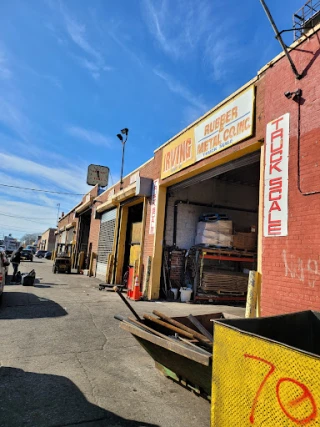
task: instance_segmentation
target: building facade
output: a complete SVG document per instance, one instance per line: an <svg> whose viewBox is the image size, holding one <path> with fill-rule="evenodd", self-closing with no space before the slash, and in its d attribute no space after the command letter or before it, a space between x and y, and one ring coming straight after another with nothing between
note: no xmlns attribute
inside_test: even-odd
<svg viewBox="0 0 320 427"><path fill-rule="evenodd" d="M233 244L237 240L236 252L219 255L200 252L200 258L212 261L230 275L236 273L239 281L242 273L253 268L260 273L262 294L261 302L262 316L306 309L320 309L320 293L318 289L320 276L319 258L318 211L320 200L319 180L320 150L320 68L319 47L320 27L316 26L293 44L290 48L292 58L302 75L297 80L285 55L281 54L258 72L256 77L155 151L150 160L124 178L123 185L116 184L99 195L96 187L88 194L77 207L59 222L59 237L73 227L76 258L85 253L81 267L108 283L115 284L123 283L130 265L144 295L147 299L156 299L163 295L168 280L172 286L195 286L195 276L187 275L187 259L194 244L206 235L199 236L199 218L207 218L209 212L232 221ZM208 286L204 280L197 299L207 299ZM239 270L231 271L231 262L239 262ZM201 275L206 270L205 260L202 264Z"/></svg>
<svg viewBox="0 0 320 427"><path fill-rule="evenodd" d="M42 235L38 246L39 250L52 251L53 251L55 247L56 237L56 228L49 228L49 229L45 231Z"/></svg>

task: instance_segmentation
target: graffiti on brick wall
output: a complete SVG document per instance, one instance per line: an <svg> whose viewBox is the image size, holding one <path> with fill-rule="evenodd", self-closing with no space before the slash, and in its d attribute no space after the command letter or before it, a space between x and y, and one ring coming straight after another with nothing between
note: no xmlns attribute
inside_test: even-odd
<svg viewBox="0 0 320 427"><path fill-rule="evenodd" d="M288 254L286 250L283 250L282 255L285 266L285 276L298 279L300 282L308 284L312 289L316 285L318 280L320 280L320 274L319 261L314 259L303 259L297 256L290 254Z"/></svg>

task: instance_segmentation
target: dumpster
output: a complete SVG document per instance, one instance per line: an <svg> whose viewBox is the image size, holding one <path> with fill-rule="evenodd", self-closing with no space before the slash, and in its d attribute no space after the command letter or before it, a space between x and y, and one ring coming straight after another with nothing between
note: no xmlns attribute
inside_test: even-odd
<svg viewBox="0 0 320 427"><path fill-rule="evenodd" d="M320 426L320 312L305 311L286 315L252 319L215 320L214 326L212 393L211 427L238 427L255 426L259 427L302 426Z"/></svg>

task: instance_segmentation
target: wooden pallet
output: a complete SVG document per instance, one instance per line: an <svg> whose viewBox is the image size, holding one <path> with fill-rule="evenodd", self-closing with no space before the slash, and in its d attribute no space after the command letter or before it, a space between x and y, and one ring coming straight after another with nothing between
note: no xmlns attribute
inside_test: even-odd
<svg viewBox="0 0 320 427"><path fill-rule="evenodd" d="M230 291L223 290L219 290L216 292L220 295L228 295L243 296L247 293L246 292L234 291L230 290Z"/></svg>

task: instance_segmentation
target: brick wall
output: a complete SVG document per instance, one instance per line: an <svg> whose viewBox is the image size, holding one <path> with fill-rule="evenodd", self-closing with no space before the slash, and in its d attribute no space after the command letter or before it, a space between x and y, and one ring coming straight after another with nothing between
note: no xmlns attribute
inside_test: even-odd
<svg viewBox="0 0 320 427"><path fill-rule="evenodd" d="M78 230L78 226L79 218L75 218L75 208L69 212L61 218L59 219L58 224L58 230L66 226L70 223L74 222L76 223L75 228L76 233L75 238L77 241L78 234L77 236ZM85 195L84 195L79 203L76 207L77 207L81 204L86 202L86 199L89 194L93 198L97 197L98 193L98 188L99 187L95 186ZM57 243L59 243L60 239L58 234L57 239Z"/></svg>
<svg viewBox="0 0 320 427"><path fill-rule="evenodd" d="M143 263L142 272L144 273L147 264L148 256L153 256L154 235L149 234L150 217L151 209L151 200L149 197L147 204L146 227L143 254ZM145 178L156 179L160 177L161 156L156 153L154 158L139 168L140 176ZM89 244L92 243L92 251L97 253L98 247L100 227L100 219L94 219L94 212L92 213L89 240ZM120 189L120 183L118 183L106 191L96 198L96 202L93 206L99 206L99 204L107 201L110 193L114 191L116 194ZM130 177L133 173L124 178L123 189L130 185ZM95 272L96 262L94 262L93 268L93 272ZM142 275L142 284L144 279Z"/></svg>
<svg viewBox="0 0 320 427"><path fill-rule="evenodd" d="M174 250L170 252L169 259L170 272L169 276L171 281L181 285L181 286L185 286L182 280L184 276L185 256L185 251L182 251Z"/></svg>
<svg viewBox="0 0 320 427"><path fill-rule="evenodd" d="M262 314L267 315L309 309L320 310L320 222L319 218L320 204L320 194L307 196L300 193L298 186L298 106L295 101L284 96L284 92L302 89L300 154L301 164L301 186L302 192L309 192L320 191L320 86L319 82L320 70L320 31L311 38L307 40L296 49L290 53L300 73L306 72L302 80L296 80L285 56L265 71L266 92L265 99L265 119L267 123L286 113L290 113L289 174L288 237L271 237L263 238L262 278Z"/></svg>

